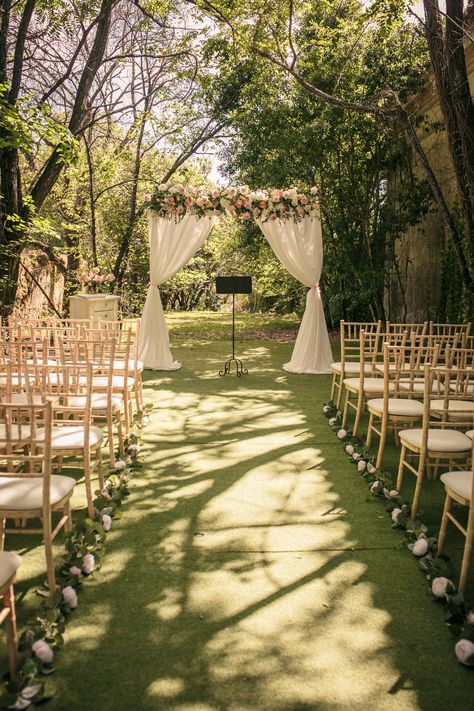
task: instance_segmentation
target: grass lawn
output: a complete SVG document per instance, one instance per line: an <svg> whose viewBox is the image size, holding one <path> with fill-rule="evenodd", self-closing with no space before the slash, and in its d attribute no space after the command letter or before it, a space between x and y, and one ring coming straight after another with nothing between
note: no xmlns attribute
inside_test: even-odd
<svg viewBox="0 0 474 711"><path fill-rule="evenodd" d="M54 682L58 691L46 708L56 710L187 711L307 711L357 709L384 711L406 709L471 711L474 697L474 672L459 665L454 657L454 643L442 618L442 608L431 601L415 559L403 545L403 533L390 527L390 520L379 502L367 496L367 485L348 461L320 409L329 395L330 376L288 375L280 366L291 358L292 343L288 339L299 322L295 318L237 315L237 353L250 373L242 378L217 376L230 352L230 314L190 314L169 315L173 356L184 364L178 372L145 372L145 398L156 406L144 437L143 468L132 483L122 520L116 523L108 539L104 566L80 590L79 605L67 627L65 648L57 654ZM43 558L37 539L9 540L9 546L22 545L25 561L19 572L17 587L20 629L38 602L32 591L41 579ZM438 529L443 496L440 481L428 482L422 500L426 521ZM458 557L462 538L451 534L446 551ZM395 471L397 455L391 444L387 458L388 467ZM83 493L78 486L74 504L83 512ZM472 575L469 588L474 599Z"/></svg>

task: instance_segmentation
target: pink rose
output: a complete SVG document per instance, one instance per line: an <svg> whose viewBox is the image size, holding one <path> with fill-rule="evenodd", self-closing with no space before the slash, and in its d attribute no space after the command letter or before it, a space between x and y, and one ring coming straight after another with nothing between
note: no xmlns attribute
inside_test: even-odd
<svg viewBox="0 0 474 711"><path fill-rule="evenodd" d="M243 204L242 201L243 200L238 199L237 201L236 199L235 206L237 208L241 208Z"/></svg>
<svg viewBox="0 0 474 711"><path fill-rule="evenodd" d="M115 280L115 276L111 273L110 273L106 275L106 279L110 282L113 282Z"/></svg>
<svg viewBox="0 0 474 711"><path fill-rule="evenodd" d="M278 207L278 208L280 212L284 212L285 210L286 209L284 204L280 204Z"/></svg>
<svg viewBox="0 0 474 711"><path fill-rule="evenodd" d="M144 201L146 202L150 202L151 200L151 195L149 194L145 194L143 198Z"/></svg>
<svg viewBox="0 0 474 711"><path fill-rule="evenodd" d="M192 201L188 198L187 198L184 203L186 207L190 207L192 205Z"/></svg>
<svg viewBox="0 0 474 711"><path fill-rule="evenodd" d="M282 193L282 197L286 199L289 197L289 192L288 190L284 190Z"/></svg>
<svg viewBox="0 0 474 711"><path fill-rule="evenodd" d="M219 195L219 190L215 189L214 189L211 194L213 198L217 198Z"/></svg>
<svg viewBox="0 0 474 711"><path fill-rule="evenodd" d="M265 200L261 200L259 203L259 207L262 209L264 209L266 206L266 202Z"/></svg>
<svg viewBox="0 0 474 711"><path fill-rule="evenodd" d="M246 212L242 213L242 218L243 220L247 220L251 218L251 214L249 212Z"/></svg>
<svg viewBox="0 0 474 711"><path fill-rule="evenodd" d="M316 195L318 191L316 186L312 186L314 187L311 187L310 191L312 195Z"/></svg>

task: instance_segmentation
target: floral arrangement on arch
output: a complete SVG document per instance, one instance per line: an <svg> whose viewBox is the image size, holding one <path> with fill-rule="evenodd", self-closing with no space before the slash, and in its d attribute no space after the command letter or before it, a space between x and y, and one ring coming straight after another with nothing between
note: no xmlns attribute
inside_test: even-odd
<svg viewBox="0 0 474 711"><path fill-rule="evenodd" d="M252 191L248 186L230 187L203 192L191 186L161 184L153 195L144 195L144 204L162 217L180 220L186 213L190 212L198 217L219 216L227 212L243 223L255 218L262 221L290 219L299 221L306 217L319 218L319 206L316 186L304 191L295 188Z"/></svg>
<svg viewBox="0 0 474 711"><path fill-rule="evenodd" d="M87 290L88 293L100 293L104 286L111 284L115 280L115 276L111 273L103 273L99 267L94 267L92 270L81 273L79 277L79 281L82 287Z"/></svg>

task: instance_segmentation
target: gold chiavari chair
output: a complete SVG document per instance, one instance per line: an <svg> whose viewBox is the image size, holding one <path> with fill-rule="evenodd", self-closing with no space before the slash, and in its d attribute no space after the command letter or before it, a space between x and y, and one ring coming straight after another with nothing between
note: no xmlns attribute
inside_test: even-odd
<svg viewBox="0 0 474 711"><path fill-rule="evenodd" d="M346 393L345 397L342 421L342 427L345 428L347 424L349 408L355 409L355 419L353 427L353 434L357 435L361 417L368 397L373 397L383 394L384 386L384 381L379 371L375 371L374 350L378 349L379 333L366 334L362 329L359 336L359 347L360 365L358 377L345 378L342 384ZM371 368L368 374L365 367L366 363L365 358L368 358ZM388 386L390 392L394 388L390 382ZM357 396L355 402L351 399L353 395Z"/></svg>
<svg viewBox="0 0 474 711"><path fill-rule="evenodd" d="M102 458L103 430L92 423L93 365L90 361L74 364L62 364L50 365L38 364L29 366L28 387L32 398L37 392L52 403L54 418L52 422L51 445L52 456L56 459L61 469L66 458L72 458L79 461L84 474L88 513L89 517L93 518L94 512L92 492L92 476L96 471L101 488L103 484Z"/></svg>
<svg viewBox="0 0 474 711"><path fill-rule="evenodd" d="M458 587L460 594L465 592L472 550L474 543L474 439L471 432L472 443L471 460L471 465L468 469L448 471L440 476L445 488L446 496L438 540L438 556L444 552L447 528L448 522L452 522L465 538L465 542ZM457 518L453 509L453 502L468 509L467 523Z"/></svg>
<svg viewBox="0 0 474 711"><path fill-rule="evenodd" d="M93 364L91 403L92 421L106 421L110 462L113 467L115 463L114 428L115 422L117 433L119 454L124 455L124 443L122 423L122 412L124 408L123 393L114 391L113 387L115 372L114 368L115 360L115 339L111 338L107 340L93 341L89 340L69 341L60 343L60 361L65 365L83 364L89 362ZM71 396L70 401L79 406L85 403L85 395Z"/></svg>
<svg viewBox="0 0 474 711"><path fill-rule="evenodd" d="M439 349L422 346L414 347L412 338L409 344L405 342L398 346L393 346L388 343L384 344L384 384L383 397L368 400L367 405L369 416L367 447L370 448L373 434L379 436L379 443L376 462L376 467L381 468L385 448L387 433L390 426L393 428L396 441L398 443L398 431L402 425L412 426L423 419L423 404L417 399L421 395L414 390L417 373L422 375L425 362L436 365ZM408 372L412 378L407 379Z"/></svg>
<svg viewBox="0 0 474 711"><path fill-rule="evenodd" d="M412 506L412 517L415 518L417 514L425 472L430 468L436 473L440 460L448 465L457 460L467 460L471 450L471 441L465 433L469 420L466 420L466 406L472 408L473 397L472 388L472 371L432 368L425 363L424 371L423 414L422 427L399 431L401 448L396 489L401 490L405 468L417 477ZM414 466L408 459L408 454L418 458L418 465Z"/></svg>
<svg viewBox="0 0 474 711"><path fill-rule="evenodd" d="M373 353L365 353L363 369L368 374L373 373L378 353L382 325L380 320L376 322L351 322L340 320L340 339L341 349L340 353L341 361L331 363L331 370L333 375L330 398L333 403L337 393L336 406L339 411L342 402L345 378L359 374L361 368L360 339L361 330L371 337L369 342L373 349Z"/></svg>
<svg viewBox="0 0 474 711"><path fill-rule="evenodd" d="M144 402L143 397L142 375L144 367L143 362L139 360L139 344L141 320L137 319L130 319L126 321L111 321L103 320L98 323L99 328L104 330L108 333L108 337L112 337L117 338L119 333L124 329L131 329L130 359L129 364L129 373L135 380L135 387L134 385L136 407L137 411L143 411ZM124 364L123 360L117 359L114 366L118 372L122 372L124 368Z"/></svg>
<svg viewBox="0 0 474 711"><path fill-rule="evenodd" d="M20 406L2 402L0 406L0 509L2 548L6 533L31 534L38 533L42 535L45 552L48 588L52 596L56 587L52 546L52 542L64 525L66 530L71 530L70 498L76 481L71 477L51 474L52 451L52 403L44 403L40 405ZM14 526L16 520L24 521L26 519L39 519L42 523L40 528L29 528ZM52 516L53 512L61 512L61 518L53 529Z"/></svg>
<svg viewBox="0 0 474 711"><path fill-rule="evenodd" d="M125 427L126 433L130 432L133 414L133 396L136 384L135 379L130 373L129 367L130 363L131 342L132 336L130 329L124 329L114 332L115 348L115 358L114 371L112 379L112 392L115 394L122 394L124 405ZM109 333L104 329L85 329L83 336L88 341L97 341L108 340ZM100 390L105 391L107 384L107 376L94 375L93 386L96 393ZM116 366L117 361L120 361L121 367Z"/></svg>
<svg viewBox="0 0 474 711"><path fill-rule="evenodd" d="M15 604L14 587L14 583L17 571L22 562L21 557L13 552L0 551L0 600L2 606L0 610L0 623L5 623L7 646L7 653L9 674L12 680L16 680L18 660Z"/></svg>

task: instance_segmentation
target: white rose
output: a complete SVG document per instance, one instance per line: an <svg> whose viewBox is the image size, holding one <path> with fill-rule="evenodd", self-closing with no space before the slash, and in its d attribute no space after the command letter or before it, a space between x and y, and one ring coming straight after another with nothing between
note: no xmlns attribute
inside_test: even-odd
<svg viewBox="0 0 474 711"><path fill-rule="evenodd" d="M87 553L84 557L83 563L82 570L84 573L88 574L92 573L95 567L95 559L92 553Z"/></svg>
<svg viewBox="0 0 474 711"><path fill-rule="evenodd" d="M402 509L397 507L392 510L391 515L392 520L394 523L398 523L398 516L402 513Z"/></svg>
<svg viewBox="0 0 474 711"><path fill-rule="evenodd" d="M45 641L41 639L34 642L32 646L32 650L35 655L41 662L45 664L49 664L53 662L54 654L52 648Z"/></svg>
<svg viewBox="0 0 474 711"><path fill-rule="evenodd" d="M138 445L136 444L131 444L128 446L128 450L131 451L137 451L138 447Z"/></svg>
<svg viewBox="0 0 474 711"><path fill-rule="evenodd" d="M78 597L75 589L71 586L66 586L62 592L63 596L63 600L68 604L71 609L75 609L78 604Z"/></svg>
<svg viewBox="0 0 474 711"><path fill-rule="evenodd" d="M376 472L376 468L372 463L368 463L367 465L367 469L368 473L373 474Z"/></svg>
<svg viewBox="0 0 474 711"><path fill-rule="evenodd" d="M466 618L466 622L471 625L474 625L474 611L472 610L470 610L467 615Z"/></svg>
<svg viewBox="0 0 474 711"><path fill-rule="evenodd" d="M353 445L349 444L345 447L345 449L346 453L350 456L352 456L354 452L354 448Z"/></svg>
<svg viewBox="0 0 474 711"><path fill-rule="evenodd" d="M362 455L360 453L354 452L352 455L353 460L355 461L359 461L361 459Z"/></svg>
<svg viewBox="0 0 474 711"><path fill-rule="evenodd" d="M360 460L358 463L357 468L360 473L363 473L365 470L367 466L366 462L364 460Z"/></svg>
<svg viewBox="0 0 474 711"><path fill-rule="evenodd" d="M420 557L425 555L428 551L429 545L428 541L425 536L421 535L417 540L412 547L412 551L413 555Z"/></svg>
<svg viewBox="0 0 474 711"><path fill-rule="evenodd" d="M454 587L450 580L445 577L440 576L433 579L432 584L432 594L436 597L440 598L444 598L448 592L454 589Z"/></svg>
<svg viewBox="0 0 474 711"><path fill-rule="evenodd" d="M377 480L373 482L370 488L370 491L373 493L377 492L380 488L381 486L381 482Z"/></svg>
<svg viewBox="0 0 474 711"><path fill-rule="evenodd" d="M331 426L333 426L337 424L337 418L335 417L329 419L328 424Z"/></svg>
<svg viewBox="0 0 474 711"><path fill-rule="evenodd" d="M342 428L337 432L337 436L340 440L344 440L347 436L347 430L346 430Z"/></svg>
<svg viewBox="0 0 474 711"><path fill-rule="evenodd" d="M117 470L120 470L126 468L126 462L122 460L116 460L114 464L114 468ZM129 445L130 448L133 445Z"/></svg>
<svg viewBox="0 0 474 711"><path fill-rule="evenodd" d="M474 643L467 639L460 639L455 646L455 653L458 660L461 663L468 666L474 666Z"/></svg>
<svg viewBox="0 0 474 711"><path fill-rule="evenodd" d="M80 568L76 566L71 566L69 569L69 573L74 576L79 576L81 573L82 572Z"/></svg>
<svg viewBox="0 0 474 711"><path fill-rule="evenodd" d="M106 532L110 531L112 524L112 519L110 515L106 514L105 513L102 517L102 526L104 531Z"/></svg>
<svg viewBox="0 0 474 711"><path fill-rule="evenodd" d="M323 408L323 413L326 414L330 412L331 411L331 407L329 405L325 405Z"/></svg>
<svg viewBox="0 0 474 711"><path fill-rule="evenodd" d="M395 498L396 496L397 498L399 494L398 490L394 489L389 491L389 496Z"/></svg>

